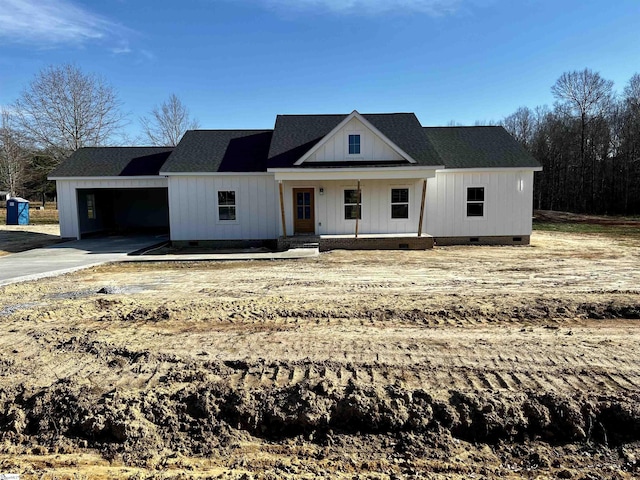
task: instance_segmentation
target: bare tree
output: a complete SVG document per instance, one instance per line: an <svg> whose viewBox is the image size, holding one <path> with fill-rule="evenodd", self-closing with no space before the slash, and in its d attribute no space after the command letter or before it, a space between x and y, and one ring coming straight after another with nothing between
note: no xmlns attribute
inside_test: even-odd
<svg viewBox="0 0 640 480"><path fill-rule="evenodd" d="M592 148L587 152L588 129L593 122L592 134L602 137L604 118L613 103L613 82L602 78L599 73L586 68L583 71L564 72L551 88L552 94L557 98L556 108L565 117L578 119L580 135L579 163L578 167L580 171L578 177L582 204L580 208L584 211L590 210L596 201L598 165L598 160L602 160L602 153ZM593 147L597 142L592 141L588 143Z"/></svg>
<svg viewBox="0 0 640 480"><path fill-rule="evenodd" d="M501 123L504 128L526 148L528 148L532 141L535 129L536 120L534 112L529 107L521 107L512 114L504 118Z"/></svg>
<svg viewBox="0 0 640 480"><path fill-rule="evenodd" d="M195 129L199 127L198 121L190 118L189 111L179 98L175 94L171 94L168 100L153 109L147 117L141 117L140 121L142 125L144 133L152 145L167 146L176 146L186 131L190 129Z"/></svg>
<svg viewBox="0 0 640 480"><path fill-rule="evenodd" d="M624 96L624 100L630 108L640 109L640 74L636 73L631 78L628 83L625 87L623 94Z"/></svg>
<svg viewBox="0 0 640 480"><path fill-rule="evenodd" d="M8 192L11 196L15 196L19 193L22 194L22 190L25 180L25 167L28 157L27 152L17 130L13 128L11 114L3 108L0 112L0 189Z"/></svg>
<svg viewBox="0 0 640 480"><path fill-rule="evenodd" d="M616 183L617 188L622 186L622 192L621 209L625 211L640 211L640 74L635 73L625 87L616 118L615 127L617 144L616 159L618 160L620 177Z"/></svg>
<svg viewBox="0 0 640 480"><path fill-rule="evenodd" d="M583 71L564 72L551 88L552 93L559 102L555 105L565 114L579 117L582 138L581 147L581 156L584 160L585 137L587 124L594 118L604 115L611 104L613 99L613 82L602 78L599 73L586 68Z"/></svg>
<svg viewBox="0 0 640 480"><path fill-rule="evenodd" d="M587 68L581 71L566 72L561 75L551 89L552 93L560 103L560 107L566 107L566 111L581 117L587 120L592 116L603 114L610 103L612 99L613 82L602 78L599 73L594 72Z"/></svg>
<svg viewBox="0 0 640 480"><path fill-rule="evenodd" d="M76 65L65 64L60 66L50 66L40 71L14 104L17 120L23 132L40 148L51 152L57 162L81 147L104 145L123 127L124 117L120 109L121 104L113 87L101 78L93 74L84 74Z"/></svg>

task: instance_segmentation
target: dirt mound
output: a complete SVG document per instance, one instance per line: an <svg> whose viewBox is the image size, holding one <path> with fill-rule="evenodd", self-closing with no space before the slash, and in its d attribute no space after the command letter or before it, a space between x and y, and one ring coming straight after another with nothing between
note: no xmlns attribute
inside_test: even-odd
<svg viewBox="0 0 640 480"><path fill-rule="evenodd" d="M477 444L519 443L540 440L557 445L587 441L615 447L640 440L640 395L632 394L609 397L567 396L530 391L512 395L483 393L473 394L451 391L447 399L435 399L423 389L410 390L396 386L378 387L352 384L338 388L325 381L315 383L305 382L286 388L264 389L233 389L223 383L193 382L171 391L166 385L138 393L114 391L97 393L86 387L79 387L62 380L49 388L31 394L13 389L0 390L0 437L12 443L56 449L95 448L106 458L121 458L126 464L148 466L165 451L177 451L192 456L209 455L248 435L272 441L280 441L301 436L320 445L330 443L333 435L377 435L398 438L410 437L413 446L458 439Z"/></svg>

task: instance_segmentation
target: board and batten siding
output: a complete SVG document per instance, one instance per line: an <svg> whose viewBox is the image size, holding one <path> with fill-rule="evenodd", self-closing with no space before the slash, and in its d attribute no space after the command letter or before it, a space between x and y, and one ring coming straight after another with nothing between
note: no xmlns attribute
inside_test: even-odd
<svg viewBox="0 0 640 480"><path fill-rule="evenodd" d="M116 179L80 179L56 180L57 203L59 216L60 232L61 238L80 238L77 189L83 189L147 188L166 188L168 184L167 179L162 177L149 179L140 179L133 177L128 178Z"/></svg>
<svg viewBox="0 0 640 480"><path fill-rule="evenodd" d="M426 204L426 233L436 237L521 236L531 235L532 227L533 195L533 171L527 170L481 172L483 171L463 172L449 172L440 170L436 172L436 177L428 180ZM484 217L466 217L467 187L484 187Z"/></svg>
<svg viewBox="0 0 640 480"><path fill-rule="evenodd" d="M422 190L422 180L410 179L399 179L395 180L361 180L361 196L362 219L358 222L359 234L397 234L417 233L418 228ZM355 233L355 220L344 220L344 189L357 189L357 181L351 180L339 180L335 181L284 181L284 195L287 235L293 235L294 229L293 188L314 188L316 235L339 235ZM391 219L391 192L392 188L409 188L409 219ZM325 192L320 196L320 187ZM280 235L282 233L280 220Z"/></svg>
<svg viewBox="0 0 640 480"><path fill-rule="evenodd" d="M224 240L255 240L274 239L278 238L279 205L277 185L273 175L267 174L244 175L196 176L169 176L170 234L172 241ZM220 221L218 215L218 191L236 191L236 221Z"/></svg>
<svg viewBox="0 0 640 480"><path fill-rule="evenodd" d="M321 162L350 161L367 160L365 161L403 160L403 157L385 143L382 139L356 118L353 118L339 130L314 152L305 162ZM359 134L361 137L361 153L358 155L350 155L348 152L348 138L350 134Z"/></svg>

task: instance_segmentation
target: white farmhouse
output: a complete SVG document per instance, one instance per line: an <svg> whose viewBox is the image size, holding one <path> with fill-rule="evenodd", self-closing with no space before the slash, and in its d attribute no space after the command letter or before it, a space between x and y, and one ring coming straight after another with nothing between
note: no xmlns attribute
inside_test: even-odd
<svg viewBox="0 0 640 480"><path fill-rule="evenodd" d="M153 230L168 232L172 242L226 246L277 242L281 248L300 243L317 243L322 250L334 248L429 248L435 244L527 244L531 233L533 174L542 168L502 127L422 127L414 113L361 114L356 111L346 115L278 115L273 130L189 130L176 147L102 147L78 149L49 176L57 182L61 237L78 238L97 233L124 233Z"/></svg>

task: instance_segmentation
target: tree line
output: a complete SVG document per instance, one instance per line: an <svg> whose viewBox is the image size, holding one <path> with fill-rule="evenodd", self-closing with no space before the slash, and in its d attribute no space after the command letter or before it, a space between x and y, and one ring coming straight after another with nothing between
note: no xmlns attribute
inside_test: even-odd
<svg viewBox="0 0 640 480"><path fill-rule="evenodd" d="M522 107L499 122L543 165L543 171L535 174L534 208L600 214L640 214L640 75L635 73L619 95L613 88L613 82L588 69L563 73L551 88L555 101L553 106ZM46 179L49 172L74 151L81 147L111 145L117 140L123 141L123 130L128 121L115 89L100 77L82 72L76 65L50 66L39 72L11 106L0 111L0 191L44 201L55 194L55 186ZM144 138L124 143L143 142L150 145L175 146L186 130L198 127L198 122L191 117L187 108L174 93L166 100L139 119Z"/></svg>
<svg viewBox="0 0 640 480"><path fill-rule="evenodd" d="M124 128L129 122L116 91L105 79L96 75L85 73L75 65L65 64L58 66L50 66L39 72L11 106L0 108L0 191L16 196L41 199L43 203L55 195L55 184L47 180L48 174L64 159L79 148L97 146L108 146L114 143L141 143L162 146L175 146L186 130L198 127L198 122L190 116L188 109L174 93L144 116L139 118L143 138L130 141L124 135Z"/></svg>
<svg viewBox="0 0 640 480"><path fill-rule="evenodd" d="M535 173L534 208L582 213L640 215L640 74L633 75L620 94L614 91L613 82L588 69L563 73L551 88L555 101L554 106L522 107L499 122L543 165L543 171Z"/></svg>

